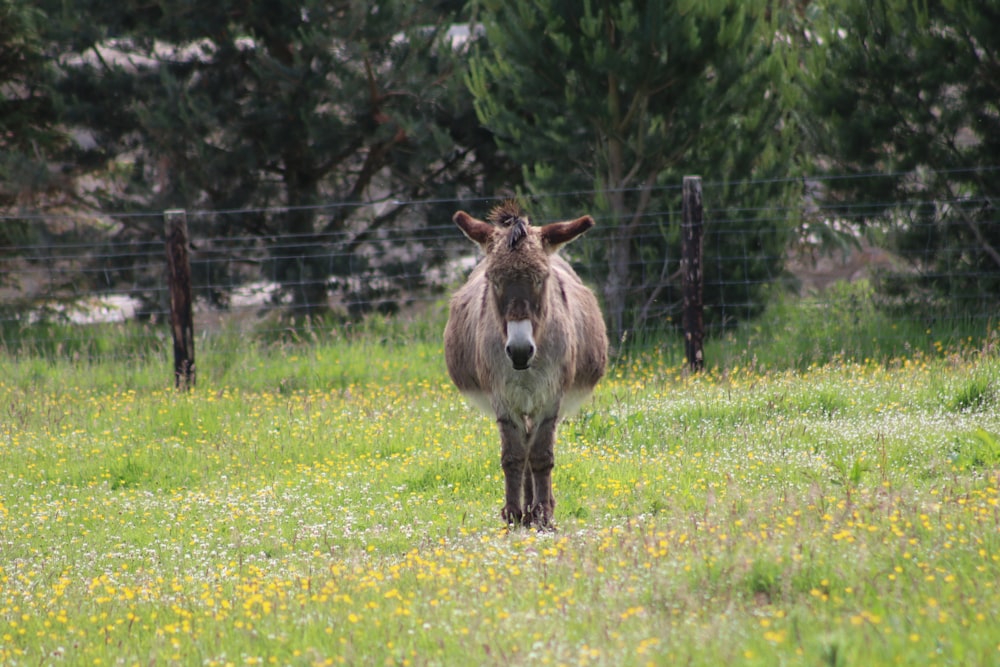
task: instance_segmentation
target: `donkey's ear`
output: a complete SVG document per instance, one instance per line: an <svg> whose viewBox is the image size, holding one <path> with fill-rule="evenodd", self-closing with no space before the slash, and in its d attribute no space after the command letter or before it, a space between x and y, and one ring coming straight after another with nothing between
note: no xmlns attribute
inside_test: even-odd
<svg viewBox="0 0 1000 667"><path fill-rule="evenodd" d="M552 253L556 251L562 246L576 238L594 226L595 222L591 216L587 215L574 220L554 223L543 226L540 230L543 246L547 252Z"/></svg>
<svg viewBox="0 0 1000 667"><path fill-rule="evenodd" d="M453 220L456 224L463 232L467 238L481 246L485 251L492 237L494 228L490 224L475 218L463 211L459 211L453 215Z"/></svg>

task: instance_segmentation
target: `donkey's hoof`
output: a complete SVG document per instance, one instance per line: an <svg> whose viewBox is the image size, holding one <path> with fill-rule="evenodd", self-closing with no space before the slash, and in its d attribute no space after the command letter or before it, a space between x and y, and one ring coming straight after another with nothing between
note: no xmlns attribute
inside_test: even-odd
<svg viewBox="0 0 1000 667"><path fill-rule="evenodd" d="M506 523L511 526L520 524L526 518L520 507L512 504L508 504L501 510L501 516Z"/></svg>
<svg viewBox="0 0 1000 667"><path fill-rule="evenodd" d="M554 532L555 528L551 516L553 511L541 505L532 505L524 515L524 526L533 526L540 532Z"/></svg>

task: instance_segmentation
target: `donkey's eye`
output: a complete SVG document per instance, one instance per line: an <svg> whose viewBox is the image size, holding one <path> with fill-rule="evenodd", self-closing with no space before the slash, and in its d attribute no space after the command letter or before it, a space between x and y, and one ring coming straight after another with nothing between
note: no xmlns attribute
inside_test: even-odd
<svg viewBox="0 0 1000 667"><path fill-rule="evenodd" d="M496 281L491 281L491 285L493 290L494 290L495 294L499 296L502 295L503 289L502 285Z"/></svg>

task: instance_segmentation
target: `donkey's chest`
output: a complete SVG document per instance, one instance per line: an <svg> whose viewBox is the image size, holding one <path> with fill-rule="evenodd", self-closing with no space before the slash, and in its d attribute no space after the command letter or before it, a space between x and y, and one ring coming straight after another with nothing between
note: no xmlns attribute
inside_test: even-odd
<svg viewBox="0 0 1000 667"><path fill-rule="evenodd" d="M512 415L541 417L558 409L562 392L561 379L558 371L548 372L541 369L533 368L525 371L505 370L496 379L493 394L496 402Z"/></svg>

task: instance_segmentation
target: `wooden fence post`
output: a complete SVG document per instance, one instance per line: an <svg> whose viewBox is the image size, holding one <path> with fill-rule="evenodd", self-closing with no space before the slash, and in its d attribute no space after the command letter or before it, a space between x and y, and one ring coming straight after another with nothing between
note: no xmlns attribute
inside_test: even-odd
<svg viewBox="0 0 1000 667"><path fill-rule="evenodd" d="M170 319L173 339L175 387L185 389L189 389L195 385L195 358L193 324L192 289L190 266L188 251L189 243L185 210L174 209L164 212L166 235L166 246L170 300Z"/></svg>
<svg viewBox="0 0 1000 667"><path fill-rule="evenodd" d="M703 219L702 188L700 176L685 176L683 180L682 199L682 226L683 313L682 322L685 339L685 355L691 371L696 372L704 368L703 342L704 338L702 257L703 257Z"/></svg>

